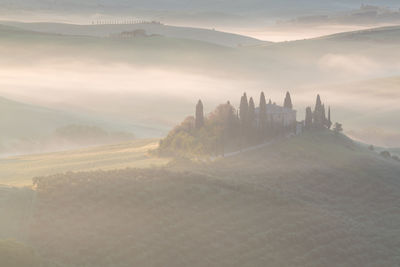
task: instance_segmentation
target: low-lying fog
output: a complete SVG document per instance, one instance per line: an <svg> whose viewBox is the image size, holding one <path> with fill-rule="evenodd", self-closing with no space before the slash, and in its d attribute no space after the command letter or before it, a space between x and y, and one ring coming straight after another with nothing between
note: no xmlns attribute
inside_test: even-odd
<svg viewBox="0 0 400 267"><path fill-rule="evenodd" d="M384 89L386 93L374 91L376 89L373 85L369 93L365 84L353 84L330 86L316 86L311 83L282 87L278 86L279 81L272 82L231 77L216 77L158 68L142 68L135 66L116 64L99 65L79 62L69 64L51 65L43 64L36 66L2 68L0 72L0 89L3 96L29 103L60 109L92 113L123 118L129 120L163 124L161 125L171 127L186 116L192 114L195 102L200 98L204 101L206 111L210 112L217 104L230 100L233 104L238 105L240 95L244 90L257 101L261 90L265 92L266 96L279 104L283 101L284 94L288 89L292 94L295 108L299 110L299 121L303 117L305 106L313 106L316 94L320 93L327 106L331 106L333 120L344 123L344 128L357 136L358 131L363 132L362 137L368 142L379 142L379 145L400 145L400 140L393 139L382 141L383 133L400 131L397 117L399 95L397 83L387 84ZM337 64L345 65L350 59L341 58ZM368 135L364 134L370 128L379 129ZM360 68L357 66L348 66L348 68Z"/></svg>
<svg viewBox="0 0 400 267"><path fill-rule="evenodd" d="M360 140L382 146L400 146L400 129L398 101L400 97L399 85L400 67L400 57L394 51L400 47L395 33L379 33L366 41L356 35L305 41L268 44L262 46L233 48L194 41L161 37L152 37L127 41L110 38L79 37L7 32L1 37L0 50L0 96L26 103L81 113L87 113L150 125L158 125L164 129L172 127L186 116L192 114L196 102L200 97L205 105L205 110L210 113L217 104L229 101L238 107L241 94L245 91L258 102L259 93L264 90L266 97L281 105L286 91L291 92L295 107L298 111L298 120L302 120L306 106L314 106L316 94L321 94L324 104L332 107L332 120L343 123L345 131ZM277 35L285 36L286 32L277 32ZM299 36L290 35L294 40ZM314 36L308 32L304 36Z"/></svg>

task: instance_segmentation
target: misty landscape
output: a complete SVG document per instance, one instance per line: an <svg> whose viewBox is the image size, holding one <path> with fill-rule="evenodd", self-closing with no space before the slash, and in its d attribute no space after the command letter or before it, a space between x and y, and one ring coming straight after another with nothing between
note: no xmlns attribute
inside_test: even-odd
<svg viewBox="0 0 400 267"><path fill-rule="evenodd" d="M90 267L115 266L400 266L400 35L400 2L393 0L346 1L342 0L226 1L58 0L2 0L0 8L0 266Z"/></svg>

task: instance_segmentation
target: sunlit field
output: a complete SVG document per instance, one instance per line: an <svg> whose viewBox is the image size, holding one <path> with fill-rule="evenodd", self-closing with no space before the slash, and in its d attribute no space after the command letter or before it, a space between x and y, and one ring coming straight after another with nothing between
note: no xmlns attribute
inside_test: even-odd
<svg viewBox="0 0 400 267"><path fill-rule="evenodd" d="M148 139L146 140L139 140L121 144L62 152L23 156L18 156L0 159L0 184L19 186L27 186L32 185L32 178L34 177L69 172L88 171L100 169L105 170L131 168L141 168L158 167L166 165L171 160L167 158L157 158L148 153L158 147L158 140L154 139Z"/></svg>

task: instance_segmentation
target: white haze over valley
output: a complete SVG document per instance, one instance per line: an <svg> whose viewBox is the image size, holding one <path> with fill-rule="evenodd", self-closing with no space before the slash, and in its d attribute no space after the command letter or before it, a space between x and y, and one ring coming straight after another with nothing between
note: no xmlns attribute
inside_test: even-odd
<svg viewBox="0 0 400 267"><path fill-rule="evenodd" d="M156 123L166 127L171 127L177 123L185 116L193 113L193 106L198 98L204 99L206 111L210 112L218 104L229 100L238 107L238 96L243 90L258 100L259 92L263 90L272 101L282 105L284 93L288 90L292 93L295 106L299 111L298 117L301 121L306 106L312 106L316 94L320 93L333 110L333 119L343 122L346 126L346 130L365 132L369 127L394 132L399 131L396 115L391 123L380 121L379 113L386 114L398 111L399 92L393 83L393 89L385 88L387 93L361 92L363 84L346 85L342 84L330 85L315 84L311 80L300 85L292 84L278 80L272 81L242 77L229 77L187 72L162 68L145 67L123 64L107 64L101 65L87 62L45 63L33 66L11 66L0 70L0 89L3 96L23 102L46 106L51 108L87 112L150 124ZM339 55L327 54L320 59L318 69L329 72L350 72L356 75L374 76L385 71L379 64L370 59L351 55ZM398 140L392 140L386 145L399 144ZM368 66L367 70L359 66ZM285 86L280 86L280 81Z"/></svg>

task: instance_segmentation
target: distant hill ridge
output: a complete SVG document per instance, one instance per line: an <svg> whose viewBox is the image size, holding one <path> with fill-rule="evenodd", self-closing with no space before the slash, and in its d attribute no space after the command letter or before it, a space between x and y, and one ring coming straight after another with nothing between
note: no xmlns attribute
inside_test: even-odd
<svg viewBox="0 0 400 267"><path fill-rule="evenodd" d="M400 41L400 25L396 26L391 26L372 28L370 29L353 31L340 33L324 36L317 38L315 38L316 40L321 39L330 40L334 39L341 40L361 40L365 39L372 40L391 40Z"/></svg>
<svg viewBox="0 0 400 267"><path fill-rule="evenodd" d="M108 37L125 31L144 30L150 35L154 34L168 37L188 39L207 42L220 45L232 47L243 45L257 45L269 43L270 42L263 41L250 37L237 34L218 31L214 30L198 28L172 26L155 23L120 24L109 24L87 25L68 24L58 23L47 23L43 22L37 23L27 23L7 21L3 21L2 24L16 27L21 29L40 32L69 35L78 35L100 37Z"/></svg>

